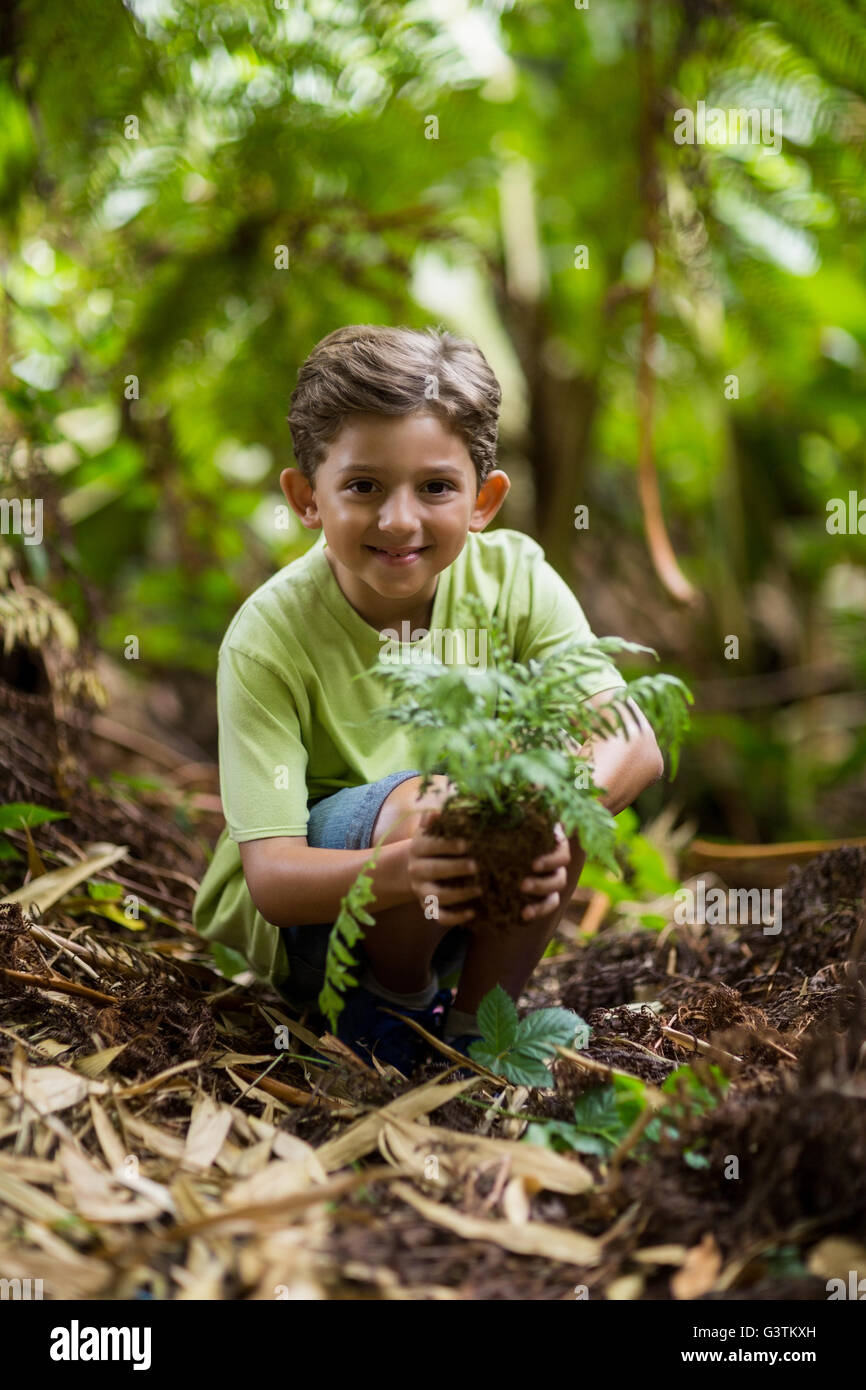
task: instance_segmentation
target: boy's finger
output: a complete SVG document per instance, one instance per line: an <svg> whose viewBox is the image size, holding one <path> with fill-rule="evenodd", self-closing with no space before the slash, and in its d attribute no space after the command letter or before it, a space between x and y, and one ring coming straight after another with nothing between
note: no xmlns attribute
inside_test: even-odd
<svg viewBox="0 0 866 1390"><path fill-rule="evenodd" d="M455 858L467 856L471 857L470 848L466 841L457 839L448 840L432 835L419 834L414 837L414 851L416 855L428 858L439 857Z"/></svg>
<svg viewBox="0 0 866 1390"><path fill-rule="evenodd" d="M476 915L474 909L469 908L464 910L456 909L449 910L445 908L439 912L437 919L441 925L448 927L458 926L466 923L472 920Z"/></svg>
<svg viewBox="0 0 866 1390"><path fill-rule="evenodd" d="M439 905L451 906L455 904L470 901L479 896L481 887L477 884L460 887L449 887L433 882L422 884L423 891L421 895L425 898L432 897L436 899Z"/></svg>
<svg viewBox="0 0 866 1390"><path fill-rule="evenodd" d="M544 916L553 911L558 907L560 900L560 896L558 892L552 893L541 902L524 908L521 915L523 919L528 920Z"/></svg>
<svg viewBox="0 0 866 1390"><path fill-rule="evenodd" d="M541 872L556 869L569 863L571 858L570 846L567 841L559 844L555 849L534 860L532 866L534 870Z"/></svg>
<svg viewBox="0 0 866 1390"><path fill-rule="evenodd" d="M522 881L521 886L522 892L539 896L545 895L565 887L567 880L567 874L564 867L560 867L554 873L537 877L529 877Z"/></svg>
<svg viewBox="0 0 866 1390"><path fill-rule="evenodd" d="M477 873L477 867L474 861L466 858L457 858L453 859L437 857L433 858L421 857L416 856L414 860L414 876L428 880L435 881L458 877L468 877Z"/></svg>

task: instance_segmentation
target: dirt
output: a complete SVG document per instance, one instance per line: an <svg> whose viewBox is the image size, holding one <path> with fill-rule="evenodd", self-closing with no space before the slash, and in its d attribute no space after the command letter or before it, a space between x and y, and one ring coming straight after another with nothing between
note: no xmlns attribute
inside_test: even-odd
<svg viewBox="0 0 866 1390"><path fill-rule="evenodd" d="M592 1027L583 1065L561 1057L553 1066L550 1088L522 1094L515 1088L489 1084L430 1113L430 1126L493 1138L521 1137L527 1120L573 1120L575 1100L621 1072L657 1088L686 1064L712 1097L711 1105L679 1111L676 1130L619 1158L579 1155L596 1182L579 1196L529 1192L530 1219L604 1238L603 1260L591 1268L511 1253L492 1242L464 1238L430 1221L398 1198L389 1182L375 1180L330 1204L320 1277L328 1298L378 1299L388 1278L419 1297L432 1286L468 1299L573 1300L575 1284L602 1298L622 1279L631 1280L631 1297L669 1299L679 1266L635 1260L635 1253L659 1246L692 1251L711 1235L720 1270L693 1297L712 1299L826 1299L825 1280L809 1268L816 1245L834 1235L866 1243L866 850L836 849L790 870L784 890L784 928L776 937L755 927L669 926L660 931L605 928L575 949L573 927L562 933L563 956L539 964L519 1001L520 1012L555 1004L575 1009ZM112 838L131 847L116 876L141 885L165 913L132 931L88 913L67 919L61 907L45 921L61 945L38 937L17 905L0 906L0 1078L7 1082L22 1063L72 1066L99 1048L123 1045L105 1076L122 1083L142 1083L184 1063L196 1092L260 1122L264 1093L232 1079L224 1056L241 1053L273 1082L304 1090L316 1104L281 1103L271 1117L274 1126L317 1147L345 1131L347 1122L315 1098L343 1097L368 1115L424 1082L424 1067L412 1078L378 1077L347 1064L318 1067L307 1042L273 1066L255 1059L275 1055L271 1010L286 1004L260 985L231 987L190 925L190 906L204 858L195 828L79 778L81 800L61 797L53 772L58 754L31 711L15 723L14 758L0 778L0 800L31 800L68 809L69 819L38 827L33 836L42 854L74 856L91 840ZM478 823L454 805L440 817L439 832L469 838L491 864L486 881L493 925L511 922L520 903L519 885L533 859L554 845L550 825L538 814L526 818L522 864L514 856L514 828ZM181 1141L188 1128L192 1101L174 1077L124 1104ZM470 1178L437 1197L453 1210L498 1221L504 1218L494 1173L479 1161ZM47 1161L57 1143L50 1126L32 1123L0 1140L0 1158ZM226 1267L219 1297L244 1298L252 1245L218 1239L212 1248ZM117 1225L93 1237L94 1249L112 1249L118 1277L138 1262L149 1235ZM170 1272L194 1257L155 1226L153 1267ZM90 1154L100 1158L86 1103L62 1115ZM49 974L103 996L69 995L32 983ZM0 1249L21 1250L26 1242L16 1221L5 1227L0 1208ZM1 891L19 886L24 869L21 860L0 865ZM173 1169L157 1156L141 1158L146 1170L171 1183ZM209 1203L227 1179L212 1167L204 1176ZM356 1167L382 1166L382 1156L373 1150ZM702 1156L705 1166L691 1167L687 1154ZM490 1116L493 1105L517 1115ZM24 837L10 840L26 855Z"/></svg>
<svg viewBox="0 0 866 1390"><path fill-rule="evenodd" d="M522 907L531 900L519 890L522 881L532 874L532 865L539 856L553 850L556 845L553 823L541 809L531 803L521 810L522 818L516 820L513 813L499 816L493 811L481 810L453 796L444 806L438 817L430 824L430 833L444 838L465 839L469 846L468 853L476 860L481 888L477 902L474 926L486 926L501 931L511 926ZM469 879L454 879L454 886L468 885Z"/></svg>

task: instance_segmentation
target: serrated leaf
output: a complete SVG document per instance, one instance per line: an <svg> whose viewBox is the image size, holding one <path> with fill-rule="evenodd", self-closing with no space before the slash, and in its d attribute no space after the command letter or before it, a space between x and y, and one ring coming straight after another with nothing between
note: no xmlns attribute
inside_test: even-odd
<svg viewBox="0 0 866 1390"><path fill-rule="evenodd" d="M519 1021L514 1045L525 1052L542 1060L554 1056L556 1046L567 1046L579 1049L586 1046L589 1038L589 1027L575 1012L561 1007L551 1007L534 1011Z"/></svg>
<svg viewBox="0 0 866 1390"><path fill-rule="evenodd" d="M532 1057L517 1051L502 1053L495 1053L482 1041L470 1044L468 1051L471 1058L513 1084L531 1087L550 1087L552 1080L550 1073L543 1063Z"/></svg>
<svg viewBox="0 0 866 1390"><path fill-rule="evenodd" d="M622 1126L620 1112L615 1089L611 1084L601 1087L595 1087L576 1099L574 1106L575 1124L585 1132L607 1135L613 1132L619 1132Z"/></svg>
<svg viewBox="0 0 866 1390"><path fill-rule="evenodd" d="M497 984L482 1000L477 1009L477 1022L485 1043L495 1056L505 1052L511 1047L517 1034L518 1022L517 1010L514 1002L501 985Z"/></svg>

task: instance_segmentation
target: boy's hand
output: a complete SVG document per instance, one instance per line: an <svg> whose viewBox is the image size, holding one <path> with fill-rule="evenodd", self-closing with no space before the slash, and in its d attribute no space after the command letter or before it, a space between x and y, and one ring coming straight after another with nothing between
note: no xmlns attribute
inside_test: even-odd
<svg viewBox="0 0 866 1390"><path fill-rule="evenodd" d="M536 876L525 878L521 884L521 892L541 898L540 902L528 905L523 909L521 916L525 921L548 914L559 906L561 891L567 883L567 868L571 859L570 843L560 822L553 828L558 843L555 849L535 860L532 867L536 872Z"/></svg>
<svg viewBox="0 0 866 1390"><path fill-rule="evenodd" d="M478 897L480 892L480 881L475 876L472 883L462 886L451 886L449 880L472 877L477 871L477 864L468 854L468 842L461 839L447 839L427 833L427 828L437 813L431 809L422 814L419 827L409 842L408 861L408 873L410 885L425 912L432 906L435 910L431 915L446 927L459 926L475 917L474 909L459 907L463 903Z"/></svg>

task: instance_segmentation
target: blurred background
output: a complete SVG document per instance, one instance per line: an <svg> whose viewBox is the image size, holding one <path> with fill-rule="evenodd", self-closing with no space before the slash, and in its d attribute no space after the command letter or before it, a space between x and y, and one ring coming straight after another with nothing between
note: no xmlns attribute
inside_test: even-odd
<svg viewBox="0 0 866 1390"><path fill-rule="evenodd" d="M44 498L42 543L14 535L8 508L0 541L0 679L25 699L53 686L113 751L101 774L163 801L182 824L204 814L204 842L217 832L215 667L218 644L234 611L253 588L314 539L280 512L279 471L294 462L286 417L298 367L321 336L350 322L445 326L478 341L504 386L500 462L514 485L496 524L530 532L577 594L595 631L648 644L695 692L694 732L674 784L660 783L641 798L641 811L715 840L754 844L866 835L866 179L866 3L862 0L682 0L588 0L588 4L412 0L408 3L127 1L27 0L0 16L0 226L3 288L0 417L4 498ZM689 143L682 111L764 111L761 139L718 129ZM146 757L167 779L115 770L120 754ZM11 794L46 801L29 783Z"/></svg>

